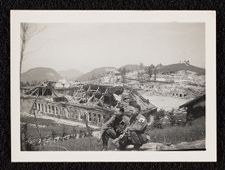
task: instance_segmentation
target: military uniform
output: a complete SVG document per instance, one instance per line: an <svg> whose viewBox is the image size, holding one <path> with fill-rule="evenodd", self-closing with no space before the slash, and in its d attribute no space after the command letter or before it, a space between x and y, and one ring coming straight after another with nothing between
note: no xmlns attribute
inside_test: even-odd
<svg viewBox="0 0 225 170"><path fill-rule="evenodd" d="M141 145L142 145L148 141L147 137L145 133L145 131L147 127L147 121L145 117L141 114L140 113L137 115L135 115L131 117L130 121L130 125L127 129L126 134L121 138L119 142L120 146L120 149L125 149L127 145L134 145L135 150L136 149L139 149Z"/></svg>
<svg viewBox="0 0 225 170"><path fill-rule="evenodd" d="M102 133L103 149L105 150L107 149L108 143L109 138L114 139L118 138L124 132L125 128L129 125L129 121L130 121L129 117L128 117L123 114L119 115L112 115L112 117L103 125L101 131L102 129Z"/></svg>

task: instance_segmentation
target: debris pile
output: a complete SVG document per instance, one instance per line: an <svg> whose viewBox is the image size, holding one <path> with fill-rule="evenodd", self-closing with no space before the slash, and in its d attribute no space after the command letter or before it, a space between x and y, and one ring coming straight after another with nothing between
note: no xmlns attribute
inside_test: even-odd
<svg viewBox="0 0 225 170"><path fill-rule="evenodd" d="M135 101L141 108L142 112L148 120L150 115L154 113L158 109L139 94L139 92L129 87L125 86L113 86L98 84L89 84L79 85L78 87L68 88L58 90L54 88L54 82L45 82L38 86L26 92L25 96L21 96L23 100L22 99L21 105L22 111L30 111L29 107L31 107L37 115L47 115L55 117L59 117L65 119L69 119L77 121L82 121L81 119L82 115L87 115L88 120L91 124L99 126L113 114L113 108L123 107L130 112L130 108L131 106L130 102ZM35 102L33 108L32 102ZM24 107L27 110L23 110Z"/></svg>
<svg viewBox="0 0 225 170"><path fill-rule="evenodd" d="M169 96L181 98L185 98L187 99L192 98L203 95L205 93L205 89L204 87L188 85L174 83L170 83L166 84L162 83L152 82L153 83L149 83L142 86L142 90L139 91L143 94L144 92L146 95L155 96Z"/></svg>

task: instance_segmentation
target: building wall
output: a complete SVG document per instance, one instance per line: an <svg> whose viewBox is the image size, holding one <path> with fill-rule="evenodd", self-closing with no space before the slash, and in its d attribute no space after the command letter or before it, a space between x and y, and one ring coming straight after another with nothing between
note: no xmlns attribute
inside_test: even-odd
<svg viewBox="0 0 225 170"><path fill-rule="evenodd" d="M60 103L50 102L43 99L37 99L35 103L34 104L35 99L29 98L25 98L21 99L21 112L24 112L32 114L30 111L32 107L33 103L34 103L33 111L35 111L36 115L44 115L61 118L62 119L66 119L74 121L83 122L83 118L85 113L87 119L89 123L93 125L100 126L104 123L104 121L107 117L107 115L103 112L90 110L82 108L77 107L72 105L64 105Z"/></svg>

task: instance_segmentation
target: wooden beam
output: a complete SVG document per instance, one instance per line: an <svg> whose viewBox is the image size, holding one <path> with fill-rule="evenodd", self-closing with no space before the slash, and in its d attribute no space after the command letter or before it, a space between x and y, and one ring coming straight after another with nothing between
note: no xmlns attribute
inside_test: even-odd
<svg viewBox="0 0 225 170"><path fill-rule="evenodd" d="M38 90L40 89L36 88L34 90L30 95L32 95Z"/></svg>

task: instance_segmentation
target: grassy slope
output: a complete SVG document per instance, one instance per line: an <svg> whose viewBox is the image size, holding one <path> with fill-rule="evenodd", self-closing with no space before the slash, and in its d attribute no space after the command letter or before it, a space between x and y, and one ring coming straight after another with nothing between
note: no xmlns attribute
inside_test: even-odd
<svg viewBox="0 0 225 170"><path fill-rule="evenodd" d="M148 135L149 134L151 138L151 142L162 143L167 143L176 144L182 142L189 142L198 140L205 139L205 121L204 117L194 120L191 126L180 126L168 127L164 129L156 129L148 131ZM97 139L93 137L92 138L72 139L65 141L57 143L56 146L62 146L72 151L97 151L101 150L102 146L102 142ZM109 150L114 150L115 148L111 143L110 141L109 143ZM52 149L52 147L48 148L47 146L44 150Z"/></svg>
<svg viewBox="0 0 225 170"><path fill-rule="evenodd" d="M148 133L150 135L151 139L152 142L169 143L170 143L174 144L186 141L184 142L189 142L197 140L204 139L205 137L205 119L206 118L202 117L198 119L197 119L192 122L192 125L182 126L178 126L168 127L163 129L159 129L149 130Z"/></svg>
<svg viewBox="0 0 225 170"><path fill-rule="evenodd" d="M64 141L58 141L58 142L54 144L50 144L39 148L41 150L54 150L52 151L60 150L64 150L61 148L66 148L67 150L74 151L100 151L102 148L102 142L97 139L98 138L92 137L84 137L86 138L75 139L71 139ZM73 132L74 126L64 125L58 124L54 121L52 120L48 120L40 118L37 118L37 124L38 122L40 132L42 137L52 135L52 130L54 130L55 131L57 136L62 136L63 134L63 130L68 134L72 134ZM34 126L36 121L35 121L34 117L21 117L21 123L28 123L27 134L28 132L28 137L31 139L35 139L39 138L38 129ZM75 128L78 133L81 129L82 130L86 131L86 128L84 128L76 126ZM114 150L115 148L111 143L110 141L109 144L109 148L110 150Z"/></svg>
<svg viewBox="0 0 225 170"><path fill-rule="evenodd" d="M74 126L65 125L59 124L56 122L52 120L46 119L37 118L37 121L38 125L44 125L45 127L40 126L39 129L42 137L49 136L47 135L52 135L52 131L54 131L58 137L63 135L63 131L67 134L72 134L73 132ZM28 135L29 137L33 139L35 138L39 138L38 130L37 130L36 126L31 126L28 124L28 129L27 127ZM33 125L35 125L35 118L33 117L21 117L21 122L23 123L29 123ZM80 127L76 126L75 128L78 133L81 130L85 130L85 128Z"/></svg>
<svg viewBox="0 0 225 170"><path fill-rule="evenodd" d="M186 141L187 142L203 139L205 138L205 118L203 117L193 121L192 125L188 126L179 126L169 127L162 129L156 129L150 130L147 132L150 136L151 138L151 142L170 143L174 144ZM86 138L78 139L70 139L66 141L59 141L58 143L54 144L48 145L41 149L42 150L58 150L57 146L61 147L65 147L67 150L76 151L97 151L101 150L102 146L102 142L97 139L98 138L93 137L89 138L90 137L84 137ZM48 126L45 128L40 128L42 136L50 135L52 133L51 129L55 130L59 136L62 136L63 128L63 126L57 124L53 121L49 120L44 120L39 119L38 122L39 124ZM30 137L38 137L38 135L36 127L30 127L29 125L28 129L28 133ZM34 123L34 118L23 118L22 117L21 122L29 122ZM72 126L65 126L66 131L69 135L70 134L72 130ZM115 147L110 143L109 144L109 149L113 151ZM82 128L76 127L76 131Z"/></svg>
<svg viewBox="0 0 225 170"><path fill-rule="evenodd" d="M205 69L191 65L187 65L183 63L175 63L177 64L172 64L163 66L157 71L160 73L165 72L163 73L168 72L175 72L183 70L188 70L194 72L195 72L201 75L204 74L205 74Z"/></svg>
<svg viewBox="0 0 225 170"><path fill-rule="evenodd" d="M54 144L47 145L43 148L40 150L55 150L55 148L58 148L63 147L70 151L100 151L102 147L102 143L97 138L93 137L84 137L86 138L75 139L71 139L64 141L60 141Z"/></svg>
<svg viewBox="0 0 225 170"><path fill-rule="evenodd" d="M84 81L92 80L93 78L95 79L102 75L106 73L106 71L108 68L111 69L115 67L101 67L99 68L93 69L93 70L78 77L77 80Z"/></svg>

